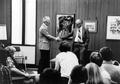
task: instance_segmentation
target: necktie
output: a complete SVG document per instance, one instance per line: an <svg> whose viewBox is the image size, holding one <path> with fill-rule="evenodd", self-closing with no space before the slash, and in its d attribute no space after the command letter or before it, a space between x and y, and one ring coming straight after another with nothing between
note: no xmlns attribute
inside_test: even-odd
<svg viewBox="0 0 120 84"><path fill-rule="evenodd" d="M81 40L81 32L79 28L78 32L78 36L80 42Z"/></svg>

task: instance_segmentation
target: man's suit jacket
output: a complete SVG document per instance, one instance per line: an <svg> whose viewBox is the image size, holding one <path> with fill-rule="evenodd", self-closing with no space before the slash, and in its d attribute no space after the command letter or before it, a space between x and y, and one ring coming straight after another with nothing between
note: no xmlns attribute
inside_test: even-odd
<svg viewBox="0 0 120 84"><path fill-rule="evenodd" d="M50 49L49 46L50 46L49 42L50 40L54 40L56 38L52 36L48 33L48 26L47 26L43 23L39 29L39 49L42 50L49 50Z"/></svg>
<svg viewBox="0 0 120 84"><path fill-rule="evenodd" d="M89 31L83 27L82 30L82 37L83 43L81 44L84 44L86 48L87 46L88 48L89 38ZM66 40L64 39L67 39L72 36L73 39L72 39L74 43L75 38L77 34L77 28L74 28L72 32L66 36L60 39Z"/></svg>

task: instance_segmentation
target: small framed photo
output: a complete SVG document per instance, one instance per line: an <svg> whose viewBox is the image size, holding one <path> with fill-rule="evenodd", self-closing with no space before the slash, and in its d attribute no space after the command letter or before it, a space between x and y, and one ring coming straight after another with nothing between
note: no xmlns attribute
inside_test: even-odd
<svg viewBox="0 0 120 84"><path fill-rule="evenodd" d="M70 34L73 29L75 25L75 14L57 14L56 17L56 36L63 37L69 34L69 32Z"/></svg>
<svg viewBox="0 0 120 84"><path fill-rule="evenodd" d="M107 16L107 34L106 32L107 36L106 34L106 39L111 40L120 40L120 16Z"/></svg>
<svg viewBox="0 0 120 84"><path fill-rule="evenodd" d="M84 23L84 27L88 29L90 33L91 32L95 32L93 33L97 32L97 21L95 20L85 20Z"/></svg>

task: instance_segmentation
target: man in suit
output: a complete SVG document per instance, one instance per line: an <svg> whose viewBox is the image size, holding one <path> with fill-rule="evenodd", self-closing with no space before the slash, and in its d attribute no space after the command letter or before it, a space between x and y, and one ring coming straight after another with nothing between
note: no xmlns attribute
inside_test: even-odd
<svg viewBox="0 0 120 84"><path fill-rule="evenodd" d="M72 43L73 41L72 45L73 43L72 50L76 55L78 57L79 63L83 64L84 66L85 61L83 56L85 51L87 50L89 41L89 33L88 29L85 29L83 25L83 21L79 19L77 19L75 23L76 25L76 26L71 33L66 36L60 39L64 40L72 36L73 37L72 41L73 39Z"/></svg>
<svg viewBox="0 0 120 84"><path fill-rule="evenodd" d="M46 68L50 66L49 62L50 60L50 45L49 41L53 40L57 40L58 38L53 36L48 33L48 27L50 24L50 17L49 16L45 16L44 18L43 16L43 22L40 28L39 29L39 48L41 57L39 62L38 73L40 73Z"/></svg>

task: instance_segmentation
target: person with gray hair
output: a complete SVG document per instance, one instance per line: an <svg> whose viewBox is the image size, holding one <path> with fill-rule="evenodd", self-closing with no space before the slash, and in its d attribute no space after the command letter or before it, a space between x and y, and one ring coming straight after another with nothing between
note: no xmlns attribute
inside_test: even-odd
<svg viewBox="0 0 120 84"><path fill-rule="evenodd" d="M89 33L88 29L86 29L83 25L83 20L79 19L78 18L75 22L76 26L70 34L66 36L61 38L63 40L64 40L70 37L73 37L72 41L73 40L72 50L76 55L79 61L79 63L84 65L85 63L84 57L83 57L85 50L87 50L89 42Z"/></svg>
<svg viewBox="0 0 120 84"><path fill-rule="evenodd" d="M50 60L50 45L49 41L53 40L57 40L56 41L60 39L49 34L48 29L49 26L51 21L49 16L45 16L44 18L43 16L42 23L42 24L39 29L39 37L38 41L39 39L39 44L40 56L41 56L39 61L38 72L39 73L40 73L46 68L50 66L50 63L49 65L50 62L49 63Z"/></svg>

